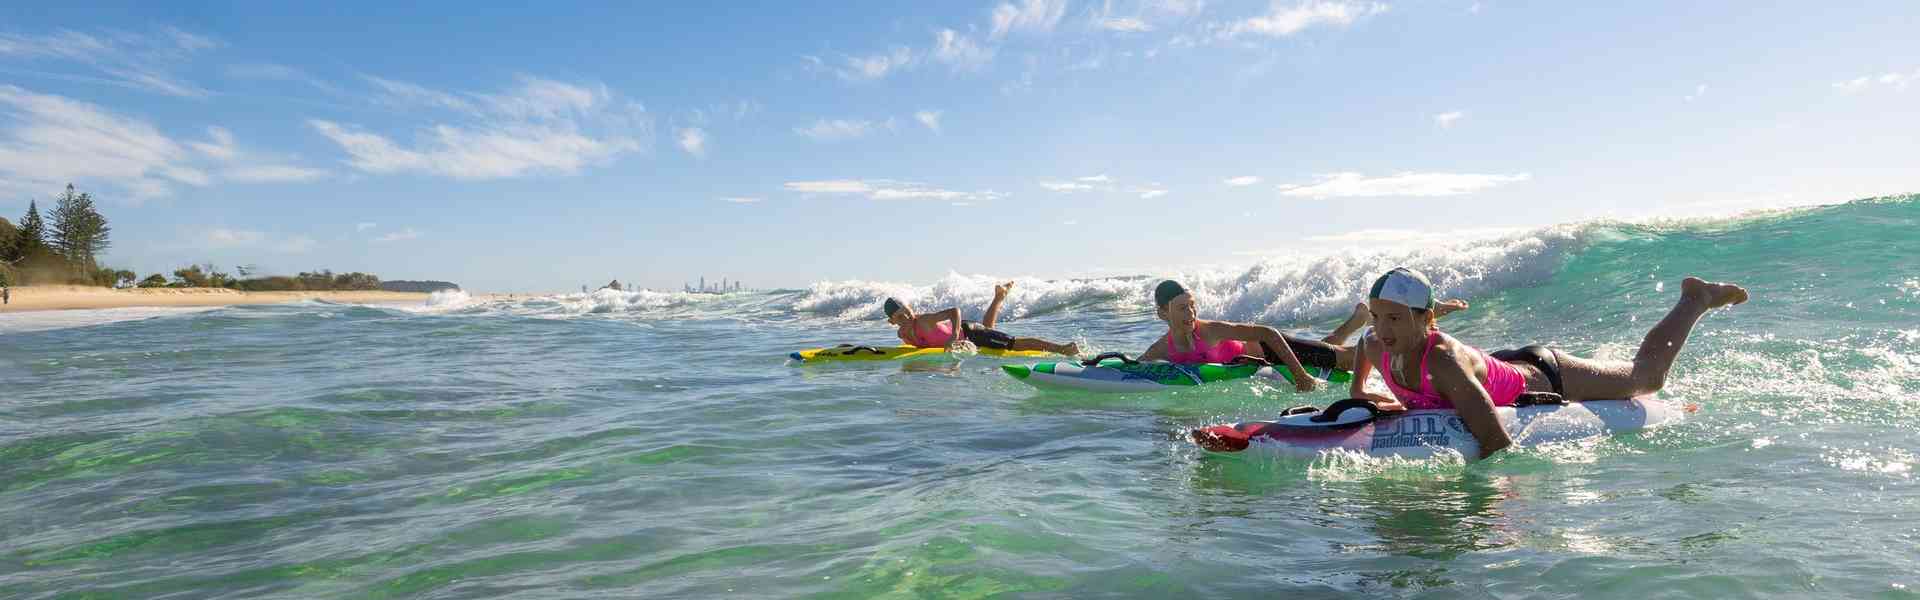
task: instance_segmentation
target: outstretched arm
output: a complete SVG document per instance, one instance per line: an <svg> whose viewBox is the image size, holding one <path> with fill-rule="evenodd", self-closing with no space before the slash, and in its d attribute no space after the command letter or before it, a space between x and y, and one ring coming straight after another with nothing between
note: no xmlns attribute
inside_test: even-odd
<svg viewBox="0 0 1920 600"><path fill-rule="evenodd" d="M1270 327L1246 324L1215 322L1209 322L1203 325L1208 329L1202 334L1206 337L1217 340L1234 340L1258 344L1264 344L1278 354L1291 374L1297 390L1302 392L1311 391L1317 387L1316 381L1304 368L1287 343L1284 337L1276 330Z"/></svg>
<svg viewBox="0 0 1920 600"><path fill-rule="evenodd" d="M1363 336L1355 347L1354 354L1352 376L1349 394L1349 398L1363 398L1371 401L1382 411L1397 411L1406 410L1405 406L1400 404L1396 399L1366 391L1367 378L1372 373L1372 367L1366 351L1366 336Z"/></svg>
<svg viewBox="0 0 1920 600"><path fill-rule="evenodd" d="M1446 343L1436 344L1427 364L1429 376L1436 391L1451 402L1456 412L1479 443L1481 458L1485 458L1513 444L1511 438L1499 421L1494 403L1487 391L1472 373L1472 367L1465 353L1457 352L1458 344L1448 339Z"/></svg>

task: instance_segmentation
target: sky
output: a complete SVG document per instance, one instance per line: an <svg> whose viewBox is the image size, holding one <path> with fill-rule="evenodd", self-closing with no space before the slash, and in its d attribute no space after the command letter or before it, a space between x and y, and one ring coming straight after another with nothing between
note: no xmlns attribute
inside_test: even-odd
<svg viewBox="0 0 1920 600"><path fill-rule="evenodd" d="M1920 192L1920 5L1906 1L1832 3L1393 1L1015 1L972 4L875 2L734 4L564 3L541 9L474 3L8 3L0 6L0 215L16 221L33 199L45 209L69 181L92 195L114 229L105 264L146 274L204 262L283 274L322 269L372 272L386 279L447 279L477 291L561 291L618 279L662 290L724 277L757 288L792 288L828 280L928 282L952 273L1050 277L1150 273L1330 248L1503 231L1589 219L1706 212Z"/></svg>

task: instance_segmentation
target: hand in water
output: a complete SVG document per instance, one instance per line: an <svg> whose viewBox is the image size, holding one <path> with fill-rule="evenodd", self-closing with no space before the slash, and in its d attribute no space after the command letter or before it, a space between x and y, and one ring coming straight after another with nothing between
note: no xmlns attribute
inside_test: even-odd
<svg viewBox="0 0 1920 600"><path fill-rule="evenodd" d="M947 345L947 351L952 354L973 354L977 353L977 346L971 342L966 340L957 340Z"/></svg>
<svg viewBox="0 0 1920 600"><path fill-rule="evenodd" d="M1314 391L1318 389L1318 380L1311 377L1297 377L1293 380L1297 392L1305 393Z"/></svg>

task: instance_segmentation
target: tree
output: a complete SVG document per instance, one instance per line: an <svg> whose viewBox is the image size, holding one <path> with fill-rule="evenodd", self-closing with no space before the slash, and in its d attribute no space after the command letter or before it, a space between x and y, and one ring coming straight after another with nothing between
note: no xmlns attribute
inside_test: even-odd
<svg viewBox="0 0 1920 600"><path fill-rule="evenodd" d="M54 208L50 244L52 249L78 268L91 269L96 265L96 256L110 247L109 228L105 218L96 211L90 193L77 193L73 185L69 184Z"/></svg>
<svg viewBox="0 0 1920 600"><path fill-rule="evenodd" d="M155 273L140 281L137 287L150 288L166 287L168 282L165 276L161 274Z"/></svg>
<svg viewBox="0 0 1920 600"><path fill-rule="evenodd" d="M35 255L45 249L45 225L37 209L37 202L30 200L29 210L19 224L12 250L14 254L9 260L16 261Z"/></svg>
<svg viewBox="0 0 1920 600"><path fill-rule="evenodd" d="M13 255L13 251L18 233L18 228L4 218L0 216L0 262L11 262L19 258Z"/></svg>
<svg viewBox="0 0 1920 600"><path fill-rule="evenodd" d="M190 265L189 267L175 270L173 274L175 279L171 287L208 287L208 280L207 273L198 265Z"/></svg>
<svg viewBox="0 0 1920 600"><path fill-rule="evenodd" d="M137 279L137 275L134 271L128 270L119 270L115 272L115 287L120 288L129 288L134 287Z"/></svg>

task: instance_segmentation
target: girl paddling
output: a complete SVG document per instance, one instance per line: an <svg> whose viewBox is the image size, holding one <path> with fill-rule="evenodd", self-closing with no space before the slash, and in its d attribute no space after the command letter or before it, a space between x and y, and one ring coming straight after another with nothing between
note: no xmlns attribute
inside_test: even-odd
<svg viewBox="0 0 1920 600"><path fill-rule="evenodd" d="M1364 304L1356 306L1354 314L1324 339L1312 340L1281 333L1270 327L1252 324L1199 320L1193 295L1179 282L1167 279L1156 286L1154 293L1157 316L1168 324L1168 333L1141 354L1139 360L1164 360L1180 364L1226 363L1243 356L1284 361L1291 357L1302 366L1351 371L1355 365L1353 348L1344 345L1348 337L1368 323L1369 314ZM1437 304L1434 312L1438 317L1469 307L1465 301L1454 299Z"/></svg>
<svg viewBox="0 0 1920 600"><path fill-rule="evenodd" d="M1374 323L1372 333L1359 341L1350 396L1371 400L1382 410L1453 409L1478 441L1483 458L1513 443L1499 422L1494 407L1512 405L1521 394L1549 392L1569 401L1630 398L1659 391L1691 330L1708 310L1746 302L1749 293L1738 285L1708 282L1690 276L1682 281L1680 300L1646 336L1633 361L1611 361L1582 358L1536 345L1488 354L1437 330L1431 284L1423 274L1399 267L1376 279L1369 293L1368 307ZM1365 392L1366 376L1378 366L1393 398Z"/></svg>
<svg viewBox="0 0 1920 600"><path fill-rule="evenodd" d="M1060 344L1036 338L1016 337L995 329L1001 306L1014 283L1008 282L994 286L994 295L980 323L962 320L960 310L952 308L925 314L916 314L910 306L896 298L888 297L882 305L889 324L896 326L898 336L903 342L916 347L957 349L961 344L971 343L980 348L1023 351L1036 350L1071 356L1079 354L1077 343Z"/></svg>

